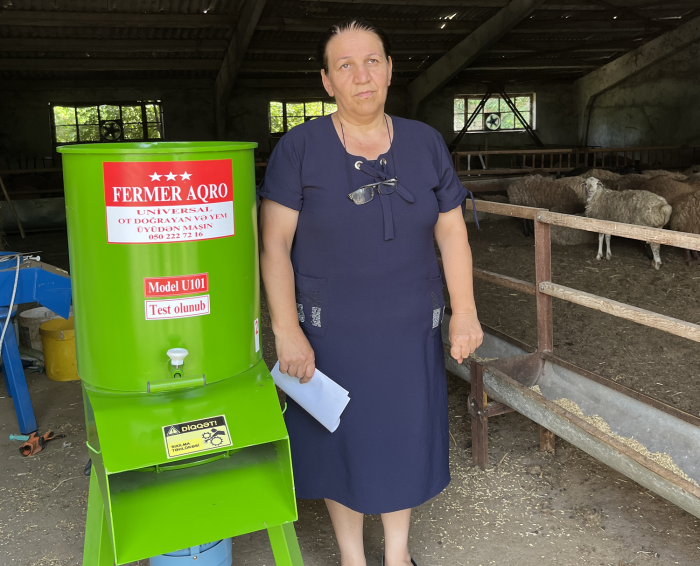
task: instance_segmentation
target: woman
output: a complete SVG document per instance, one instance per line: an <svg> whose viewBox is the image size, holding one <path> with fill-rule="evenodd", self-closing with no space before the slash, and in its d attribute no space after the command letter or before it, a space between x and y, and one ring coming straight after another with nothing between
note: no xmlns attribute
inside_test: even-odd
<svg viewBox="0 0 700 566"><path fill-rule="evenodd" d="M386 566L411 566L408 539L411 509L440 493L450 482L446 379L440 328L444 307L443 286L432 237L440 248L453 311L450 325L451 355L460 362L479 346L483 337L473 298L471 256L461 206L467 194L455 172L444 141L435 130L422 123L385 115L384 106L393 70L386 34L366 22L350 20L332 27L320 44L318 57L324 87L337 104L337 113L298 125L281 139L271 156L260 192L261 264L281 371L307 383L317 367L350 392L351 399L334 434L329 432L290 399L287 414L297 498L326 500L341 553L341 566L365 566L362 532L364 514L381 514L385 535Z"/></svg>

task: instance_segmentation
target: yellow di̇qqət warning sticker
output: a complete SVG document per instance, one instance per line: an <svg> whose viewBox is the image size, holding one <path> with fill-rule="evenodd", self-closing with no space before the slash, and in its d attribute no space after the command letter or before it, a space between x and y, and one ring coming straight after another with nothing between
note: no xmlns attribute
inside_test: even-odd
<svg viewBox="0 0 700 566"><path fill-rule="evenodd" d="M169 458L178 457L230 446L232 443L224 415L187 422L164 426L163 431L167 456Z"/></svg>

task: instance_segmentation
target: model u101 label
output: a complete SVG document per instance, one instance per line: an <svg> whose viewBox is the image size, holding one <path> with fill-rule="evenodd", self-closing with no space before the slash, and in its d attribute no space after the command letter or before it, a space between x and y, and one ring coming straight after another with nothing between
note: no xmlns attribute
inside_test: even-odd
<svg viewBox="0 0 700 566"><path fill-rule="evenodd" d="M208 273L199 274L167 277L148 277L144 278L144 289L145 297L162 297L188 295L196 293L208 292L209 288L209 284Z"/></svg>
<svg viewBox="0 0 700 566"><path fill-rule="evenodd" d="M234 235L234 218L232 162L228 160L161 162L106 162L103 165L107 232L107 243L169 243L213 239Z"/></svg>
<svg viewBox="0 0 700 566"><path fill-rule="evenodd" d="M222 415L214 417L170 425L162 427L167 457L172 458L194 454L233 445L231 439L226 422L225 417Z"/></svg>

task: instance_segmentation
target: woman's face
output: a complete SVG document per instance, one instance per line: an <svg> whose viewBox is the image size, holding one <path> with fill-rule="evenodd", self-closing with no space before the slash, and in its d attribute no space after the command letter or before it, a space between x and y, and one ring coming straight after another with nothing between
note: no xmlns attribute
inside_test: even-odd
<svg viewBox="0 0 700 566"><path fill-rule="evenodd" d="M348 30L333 37L328 43L326 50L329 70L328 74L321 72L324 86L329 95L335 97L340 111L358 116L372 116L383 112L392 73L392 59L385 56L382 43L378 36L373 33L362 30Z"/></svg>

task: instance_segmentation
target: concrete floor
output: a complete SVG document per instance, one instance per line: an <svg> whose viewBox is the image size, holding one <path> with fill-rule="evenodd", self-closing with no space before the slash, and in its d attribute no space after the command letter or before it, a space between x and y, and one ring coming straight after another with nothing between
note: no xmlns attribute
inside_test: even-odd
<svg viewBox="0 0 700 566"><path fill-rule="evenodd" d="M471 460L469 423L466 405L469 384L448 375L450 412L452 484L440 495L414 511L410 548L419 566L556 565L634 566L679 564L688 566L700 563L699 521L559 439L555 456L538 452L538 427L517 413L494 418L490 430L491 467L484 473L475 468ZM50 443L44 451L28 459L18 454L19 443L8 441L9 434L18 432L11 400L0 384L0 566L73 566L81 563L88 481L82 472L87 460L80 383L52 383L42 374L26 374L40 429L66 433L67 438ZM333 566L340 562L325 506L319 501L300 501L297 530L306 566ZM265 533L259 532L234 539L234 566L270 566L274 564ZM23 242L10 237L8 249L43 250L43 259L67 269L64 232L31 236ZM367 517L365 532L368 565L378 566L382 550L382 531L379 517ZM266 316L262 318L265 359L270 363L273 350Z"/></svg>

